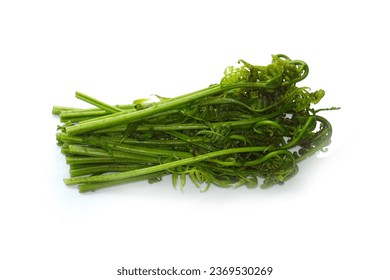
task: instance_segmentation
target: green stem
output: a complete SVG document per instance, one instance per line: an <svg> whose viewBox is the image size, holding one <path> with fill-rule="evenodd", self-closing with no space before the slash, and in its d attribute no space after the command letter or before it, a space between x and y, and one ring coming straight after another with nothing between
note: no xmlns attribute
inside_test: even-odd
<svg viewBox="0 0 390 280"><path fill-rule="evenodd" d="M135 177L147 174L171 169L179 166L195 164L195 163L221 156L238 153L259 152L264 151L268 149L273 149L270 147L245 147L243 148L235 148L217 151L204 154L193 157L186 158L162 164L144 168L116 174L106 174L97 176L87 177L72 178L64 179L64 181L67 185L71 185L85 183L103 182L119 180ZM303 135L314 120L313 116L309 118L296 137L291 141L283 147L279 147L280 150L284 149L286 150L292 147L301 139ZM69 145L69 150L71 151L72 145Z"/></svg>
<svg viewBox="0 0 390 280"><path fill-rule="evenodd" d="M251 161L245 162L244 162L243 166L254 166L264 162L270 159L271 157L278 156L281 154L283 154L291 158L292 162L292 165L295 166L296 162L296 161L292 153L287 150L278 150L271 152L259 159Z"/></svg>
<svg viewBox="0 0 390 280"><path fill-rule="evenodd" d="M145 140L140 140L129 138L122 140L123 136L114 137L116 136L101 136L102 140L110 140L114 143L120 143L132 145L136 145L145 146L143 145L150 146L157 146L155 147L166 146L171 147L184 146L188 144L185 141L172 139L165 139L157 140L153 139Z"/></svg>
<svg viewBox="0 0 390 280"><path fill-rule="evenodd" d="M113 163L117 164L124 163L122 164L138 162L131 158L116 157L118 158L107 157L83 156L66 156L66 163L71 165L78 164L98 164L103 163L101 164L108 163Z"/></svg>
<svg viewBox="0 0 390 280"><path fill-rule="evenodd" d="M232 127L246 127L250 128L252 124L261 121L273 118L277 116L290 111L295 108L296 104L288 104L271 113L265 115L261 115L257 117L254 117L242 120L222 122L215 123L211 123L211 125L226 125ZM187 130L196 130L207 129L211 127L203 123L185 123L183 124L173 124L159 125L153 124L141 125L137 125L136 131L162 131L166 132L170 131ZM111 133L122 133L126 130L127 126L125 124L120 126L112 127L96 130L92 133L102 134ZM110 115L111 118L114 115Z"/></svg>
<svg viewBox="0 0 390 280"><path fill-rule="evenodd" d="M98 119L96 118L109 115L112 113L107 113L107 111L98 108L94 108L92 109L70 110L61 112L60 115L60 121L63 122L71 121L72 122L78 122L82 121L85 122L85 121L93 118L94 119ZM137 111L133 108L125 108L117 106L119 107L117 108L124 109L128 112Z"/></svg>
<svg viewBox="0 0 390 280"><path fill-rule="evenodd" d="M121 112L122 110L116 107L112 106L94 98L82 93L78 92L76 92L76 98L77 98L93 105L110 113L112 113Z"/></svg>
<svg viewBox="0 0 390 280"><path fill-rule="evenodd" d="M66 127L66 132L70 135L75 135L100 129L117 126L137 121L158 113L176 109L196 100L215 94L219 93L225 90L229 90L237 88L269 88L270 86L265 83L259 83L242 82L230 85L227 85L222 88L219 84L210 86L210 87L174 98L172 98L166 101L156 103L152 106L143 110L138 111L125 114L116 113L112 114L110 118L99 120L91 121L87 123L82 123Z"/></svg>
<svg viewBox="0 0 390 280"><path fill-rule="evenodd" d="M132 154L139 154L149 156L158 157L162 156L164 157L181 158L192 157L191 153L173 150L162 149L156 148L152 148L137 146L130 145L123 142L118 139L116 141L111 139L110 137L102 137L96 138L72 136L62 133L57 133L57 139L58 141L70 144L69 149L69 153L96 153L99 151L98 157L104 151L100 149L96 150L95 148L80 146L82 144L88 144L94 146L100 146L103 148L124 152ZM71 145L73 144L81 144L79 145ZM145 158L146 161L149 158ZM154 142L158 143L157 141Z"/></svg>
<svg viewBox="0 0 390 280"><path fill-rule="evenodd" d="M75 110L77 109L72 107L58 106L53 106L52 109L52 114L55 115L59 115L64 112L69 111Z"/></svg>
<svg viewBox="0 0 390 280"><path fill-rule="evenodd" d="M216 149L211 145L202 141L196 141L189 136L186 135L177 131L166 131L164 132L179 139L184 141L189 144L199 147L207 151L212 151Z"/></svg>
<svg viewBox="0 0 390 280"><path fill-rule="evenodd" d="M79 124L87 124L92 122L101 121L105 119L111 118L113 114L111 113L107 113L107 111L105 115L98 116L93 118L90 118L80 121ZM123 110L120 112L115 113L115 115L128 114L134 112L136 112L136 109L125 109L127 110Z"/></svg>
<svg viewBox="0 0 390 280"><path fill-rule="evenodd" d="M140 155L157 156L167 157L178 158L187 158L192 156L191 153L178 151L161 149L153 148L148 148L144 147L127 145L115 143L116 144L108 143L111 149L129 153L140 154Z"/></svg>
<svg viewBox="0 0 390 280"><path fill-rule="evenodd" d="M86 183L104 182L111 181L120 180L143 175L171 169L180 166L185 165L189 165L209 159L220 156L232 154L237 153L260 152L266 150L268 147L245 147L243 148L235 148L223 150L212 152L205 154L183 159L170 162L158 165L144 168L116 174L106 174L97 176L87 177L70 178L64 179L65 184L72 185Z"/></svg>
<svg viewBox="0 0 390 280"><path fill-rule="evenodd" d="M159 181L161 177L168 174L166 171L160 171L162 172L158 172L139 176L125 179L107 182L102 182L83 184L79 185L79 193L83 193L91 191L95 191L103 188L115 186L128 183L138 182L148 180L154 180Z"/></svg>
<svg viewBox="0 0 390 280"><path fill-rule="evenodd" d="M119 151L107 151L103 149L83 146L77 145L68 145L68 153L71 155L79 155L95 157L104 157L122 159L129 160L133 160L133 162L140 163L140 162L145 163L160 163L160 159L157 157L149 156L145 155L135 154Z"/></svg>
<svg viewBox="0 0 390 280"><path fill-rule="evenodd" d="M81 168L73 169L70 170L70 176L73 177L82 176L92 174L100 174L110 172L123 172L140 168L145 167L139 164L132 164L128 165L118 164L112 165L114 164L107 164L103 165L101 164L99 165L89 166Z"/></svg>
<svg viewBox="0 0 390 280"><path fill-rule="evenodd" d="M269 120L264 120L256 123L254 129L256 130L257 127L262 126L271 126L278 129L282 134L285 134L286 130L284 127L277 122Z"/></svg>

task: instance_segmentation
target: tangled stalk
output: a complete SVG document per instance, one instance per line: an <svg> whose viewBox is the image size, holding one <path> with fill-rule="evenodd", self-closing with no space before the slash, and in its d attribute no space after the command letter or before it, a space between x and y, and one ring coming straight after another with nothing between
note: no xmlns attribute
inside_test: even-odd
<svg viewBox="0 0 390 280"><path fill-rule="evenodd" d="M240 67L231 66L226 69L220 83L198 91L172 98L159 97L158 102L150 102L146 99L135 100L133 104L113 106L76 91L76 97L95 106L94 108L82 109L54 106L52 114L59 115L62 124L58 126L57 141L70 167L70 177L63 180L68 185L78 185L80 192L94 191L105 187L138 181L159 182L163 176L171 174L174 187L180 186L182 190L188 178L204 192L212 185L225 188L245 186L249 188L257 188L259 178L264 178L260 188L266 188L286 181L298 172L298 163L318 151L323 149L331 143L332 126L325 118L318 115L319 111L339 109L334 107L327 109L313 110L312 105L318 103L325 94L324 90L311 91L309 87L298 87L297 83L306 78L309 72L308 64L300 60L292 60L283 54L272 55L272 62L266 66L256 66L239 59Z"/></svg>

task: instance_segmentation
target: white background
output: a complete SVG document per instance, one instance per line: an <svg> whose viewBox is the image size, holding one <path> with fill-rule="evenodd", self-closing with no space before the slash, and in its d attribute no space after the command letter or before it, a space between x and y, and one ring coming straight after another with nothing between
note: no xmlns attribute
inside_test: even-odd
<svg viewBox="0 0 390 280"><path fill-rule="evenodd" d="M160 267L197 268L208 271L210 266L273 266L274 272L267 279L390 279L389 263L390 259L388 141L389 22L386 1L194 1L0 1L0 83L1 105L0 145L1 149L0 234L0 279L240 279L236 277L130 277L116 276L116 270L122 266L150 268ZM319 107L341 106L343 110L323 113L334 125L333 141L328 153L316 155L301 164L299 174L284 185L265 190L211 188L207 193L201 193L189 183L183 192L173 190L169 178L156 185L141 183L106 189L90 194L79 194L75 188L65 186L61 180L69 174L55 139L57 119L50 114L52 105L85 106L73 96L76 89L112 104L130 103L133 99L152 95L174 96L203 88L219 81L226 66L235 65L239 58L254 64L267 65L277 52L306 61L311 71L304 84L315 89L323 88L327 92ZM256 279L261 277L247 277L241 279Z"/></svg>

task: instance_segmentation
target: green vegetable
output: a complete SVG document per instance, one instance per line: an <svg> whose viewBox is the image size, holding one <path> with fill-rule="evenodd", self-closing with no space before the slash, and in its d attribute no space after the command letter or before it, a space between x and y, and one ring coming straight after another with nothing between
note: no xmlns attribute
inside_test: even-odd
<svg viewBox="0 0 390 280"><path fill-rule="evenodd" d="M159 102L150 102L146 99L135 100L133 104L113 106L76 91L76 97L95 106L97 108L81 109L53 106L53 114L59 115L62 124L58 126L57 140L70 168L70 177L64 180L67 185L78 185L80 192L94 191L100 188L142 180L157 182L165 175L171 174L173 185L183 188L188 177L203 191L207 190L211 184L225 188L245 186L252 188L258 187L258 178L263 178L261 188L266 188L286 181L297 173L299 162L330 144L332 132L331 124L323 117L318 115L319 111L339 109L334 107L327 109L314 110L311 104L317 104L326 93L322 90L312 91L307 87L298 87L297 83L303 80L309 73L308 64L299 60L292 60L284 55L274 55L270 64L266 66L254 66L243 60L238 61L242 65L236 68L231 66L226 69L221 82L198 91L172 98L159 97Z"/></svg>

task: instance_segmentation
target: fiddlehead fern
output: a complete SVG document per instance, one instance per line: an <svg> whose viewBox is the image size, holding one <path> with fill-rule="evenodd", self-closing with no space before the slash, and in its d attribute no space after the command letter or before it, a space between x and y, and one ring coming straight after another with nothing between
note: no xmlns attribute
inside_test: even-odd
<svg viewBox="0 0 390 280"><path fill-rule="evenodd" d="M311 91L309 87L301 87L297 84L305 79L309 72L309 67L304 61L291 59L283 54L272 55L272 62L266 66L253 65L244 60L238 60L239 67L230 66L225 69L223 76L219 83L197 91L172 98L158 97L158 101L154 102L144 99L135 100L133 104L112 106L89 97L86 100L100 108L87 110L58 107L53 112L60 115L63 124L58 127L57 141L71 166L73 176L64 180L67 185L78 184L81 192L93 190L120 183L141 180L157 181L166 174L171 174L173 186L183 189L188 178L202 191L206 191L212 184L224 188L245 186L251 189L259 185L259 178L263 179L262 188L283 183L298 172L298 163L318 151L324 150L331 142L332 127L329 121L318 115L320 111L339 109L334 107L327 109L315 109L311 106L318 104L325 94L324 90ZM93 176L78 176L87 172Z"/></svg>

